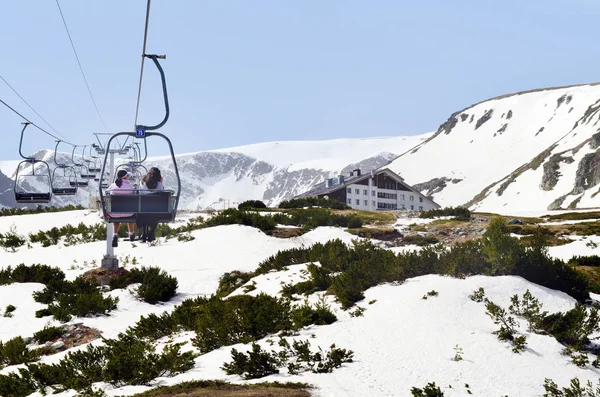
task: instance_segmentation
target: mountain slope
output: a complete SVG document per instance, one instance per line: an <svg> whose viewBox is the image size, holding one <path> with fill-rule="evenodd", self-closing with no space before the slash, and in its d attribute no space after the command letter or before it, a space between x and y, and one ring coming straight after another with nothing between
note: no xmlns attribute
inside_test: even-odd
<svg viewBox="0 0 600 397"><path fill-rule="evenodd" d="M401 155L389 164L389 168L405 177L408 183L416 185L423 193L432 194L435 200L443 206L465 205L481 211L507 211L536 210L571 207L580 208L594 205L594 188L600 181L600 168L597 159L600 86L593 84L531 91L490 99L454 113L432 137L415 148Z"/></svg>
<svg viewBox="0 0 600 397"><path fill-rule="evenodd" d="M179 208L192 210L230 206L248 199L259 199L272 206L307 190L324 179L346 173L355 168L360 168L365 172L383 166L399 154L413 147L429 137L430 133L416 136L357 139L340 139L321 141L293 141L264 143L210 151L176 155L178 167L182 183L182 192ZM176 189L174 168L170 156L148 157L144 165L148 168L155 166L161 168L166 188ZM51 205L81 204L87 207L91 195L97 195L98 184L90 179L88 188L79 188L76 196L55 197ZM0 170L4 170L14 180L17 161L0 162ZM53 167L53 151L44 150L35 154L36 158L45 160ZM39 189L44 189L45 178L39 177L36 183L29 181ZM65 153L59 153L59 162L69 162L71 156ZM4 199L0 195L0 205L12 205L8 197Z"/></svg>

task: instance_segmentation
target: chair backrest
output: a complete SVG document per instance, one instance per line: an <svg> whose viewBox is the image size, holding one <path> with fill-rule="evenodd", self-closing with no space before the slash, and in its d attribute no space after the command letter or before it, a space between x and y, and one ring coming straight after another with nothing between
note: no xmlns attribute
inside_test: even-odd
<svg viewBox="0 0 600 397"><path fill-rule="evenodd" d="M143 193L135 191L130 194L111 194L107 208L107 212L114 213L132 213L151 214L172 213L174 202L172 199L174 191L168 190L163 190L161 191L146 191Z"/></svg>

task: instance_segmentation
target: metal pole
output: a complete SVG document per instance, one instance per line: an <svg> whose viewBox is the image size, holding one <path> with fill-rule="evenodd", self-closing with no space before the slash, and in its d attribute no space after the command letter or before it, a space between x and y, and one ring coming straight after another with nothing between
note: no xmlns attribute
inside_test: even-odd
<svg viewBox="0 0 600 397"><path fill-rule="evenodd" d="M113 224L107 222L107 257L114 257L114 249L112 246L112 241L114 233L113 230ZM114 152L110 150L110 157L109 168L111 175L111 179L109 179L109 183L112 182L112 174L114 166Z"/></svg>

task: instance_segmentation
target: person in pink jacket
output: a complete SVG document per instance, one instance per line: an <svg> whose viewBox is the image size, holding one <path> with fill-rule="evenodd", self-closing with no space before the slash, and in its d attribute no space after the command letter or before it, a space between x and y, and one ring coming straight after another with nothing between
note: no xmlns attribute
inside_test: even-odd
<svg viewBox="0 0 600 397"><path fill-rule="evenodd" d="M129 178L130 174L125 170L119 170L117 174L117 179L108 188L111 195L116 194L131 194L135 191L135 187L129 182ZM112 224L114 228L114 233L112 243L113 248L118 246L118 232L120 225L119 221ZM129 238L131 242L135 240L134 227L134 223L128 223ZM126 217L130 217L134 214L110 214L110 217L115 218Z"/></svg>

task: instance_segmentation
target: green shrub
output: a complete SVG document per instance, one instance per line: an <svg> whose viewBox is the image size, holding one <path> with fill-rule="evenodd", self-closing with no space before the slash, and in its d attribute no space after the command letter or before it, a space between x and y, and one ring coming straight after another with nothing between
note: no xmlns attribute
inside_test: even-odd
<svg viewBox="0 0 600 397"><path fill-rule="evenodd" d="M140 271L143 275L140 286L137 290L138 296L148 303L154 304L160 301L165 303L175 296L178 285L178 280L174 277L169 275L163 270L157 267L153 267L147 268L143 267Z"/></svg>
<svg viewBox="0 0 600 397"><path fill-rule="evenodd" d="M263 201L259 200L246 200L238 205L238 209L241 210L255 208L259 209L266 208L268 208L267 207Z"/></svg>
<svg viewBox="0 0 600 397"><path fill-rule="evenodd" d="M415 387L411 387L411 393L413 397L442 397L445 395L438 386L436 386L435 382L429 382L423 389Z"/></svg>
<svg viewBox="0 0 600 397"><path fill-rule="evenodd" d="M10 304L6 306L3 316L6 317L11 317L14 315L12 314L16 309L16 307L14 305Z"/></svg>
<svg viewBox="0 0 600 397"><path fill-rule="evenodd" d="M271 216L263 216L254 212L241 211L237 209L230 208L221 212L217 215L205 221L204 226L209 227L221 225L238 224L254 227L266 232L275 229L276 224Z"/></svg>
<svg viewBox="0 0 600 397"><path fill-rule="evenodd" d="M319 207L335 209L350 209L352 208L345 203L337 200L313 197L308 197L306 198L302 198L287 200L281 202L278 207L284 209L296 208L315 207Z"/></svg>
<svg viewBox="0 0 600 397"><path fill-rule="evenodd" d="M417 234L416 235L412 235L404 236L403 239L406 243L421 246L431 245L439 243L439 241L436 237L432 236L424 236Z"/></svg>
<svg viewBox="0 0 600 397"><path fill-rule="evenodd" d="M471 213L467 208L459 207L446 207L441 209L435 209L424 211L420 213L420 218L432 218L444 216L452 216L456 218L454 219L460 220L464 220L468 221L470 219Z"/></svg>
<svg viewBox="0 0 600 397"><path fill-rule="evenodd" d="M7 251L16 252L16 248L20 247L24 245L26 241L24 237L16 232L16 229L14 225L12 225L9 232L5 234L0 234L0 245Z"/></svg>
<svg viewBox="0 0 600 397"><path fill-rule="evenodd" d="M63 207L47 206L42 206L38 205L35 209L19 208L4 208L0 209L0 216L9 216L29 214L47 213L54 212L59 212L77 210L82 210L85 208L81 205L74 206L72 205L67 205Z"/></svg>
<svg viewBox="0 0 600 397"><path fill-rule="evenodd" d="M360 228L363 226L363 222L362 221L359 217L353 216L348 219L347 227L350 228Z"/></svg>
<svg viewBox="0 0 600 397"><path fill-rule="evenodd" d="M38 302L48 304L48 312L54 316L57 320L65 322L70 320L72 315L83 317L90 315L103 315L117 308L118 298L109 297L103 297L102 293L97 285L79 276L74 281L56 280L51 280L42 291L37 291L33 293L34 300ZM42 316L47 312L39 311L35 314Z"/></svg>
<svg viewBox="0 0 600 397"><path fill-rule="evenodd" d="M593 256L574 256L568 261L568 265L571 266L578 266L599 267L600 265L600 256L596 255L591 255Z"/></svg>
<svg viewBox="0 0 600 397"><path fill-rule="evenodd" d="M32 362L37 360L40 355L40 350L31 350L27 348L27 346L22 337L18 336L4 343L0 342L0 363L7 365L13 365Z"/></svg>
<svg viewBox="0 0 600 397"><path fill-rule="evenodd" d="M169 275L158 267L142 267L141 269L135 268L118 277L114 278L109 281L109 286L111 290L118 288L124 288L131 284L139 283L141 284L136 291L139 297L149 304L154 304L160 301L165 302L170 300L176 293L178 282L176 278Z"/></svg>
<svg viewBox="0 0 600 397"><path fill-rule="evenodd" d="M9 266L4 270L0 272L0 285L12 283L38 283L47 284L53 280L62 280L65 278L65 274L58 268L40 264L35 264L28 266L20 264L13 269Z"/></svg>
<svg viewBox="0 0 600 397"><path fill-rule="evenodd" d="M65 333L65 326L46 326L39 331L35 332L33 335L34 341L35 339L38 344L42 344L48 341L54 340L61 336Z"/></svg>

